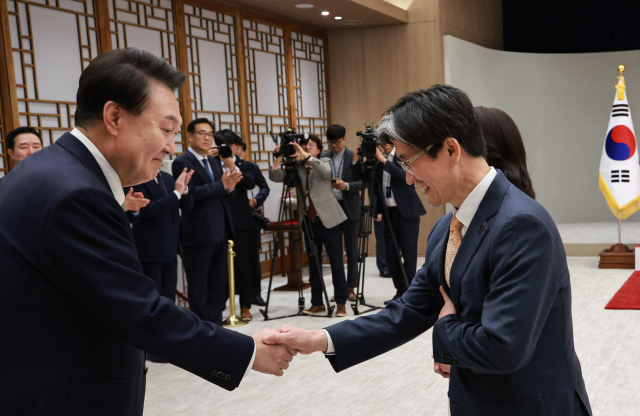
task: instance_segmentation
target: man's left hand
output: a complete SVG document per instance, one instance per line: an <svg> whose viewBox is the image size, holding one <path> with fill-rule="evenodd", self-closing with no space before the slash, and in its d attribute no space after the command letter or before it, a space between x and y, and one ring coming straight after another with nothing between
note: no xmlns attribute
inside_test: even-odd
<svg viewBox="0 0 640 416"><path fill-rule="evenodd" d="M337 189L341 191L343 191L347 190L347 183L340 179L337 179L335 183L332 183L332 188Z"/></svg>
<svg viewBox="0 0 640 416"><path fill-rule="evenodd" d="M125 201L124 203L126 211L130 211L136 214L141 208L145 207L150 203L149 199L144 198L144 195L140 192L133 192L133 188L131 187L128 192L125 196Z"/></svg>
<svg viewBox="0 0 640 416"><path fill-rule="evenodd" d="M445 316L453 314L453 315L457 315L454 305L450 299L447 295L443 287L441 285L440 287L440 291L442 295L445 302L444 306L442 308L438 317L439 320Z"/></svg>
<svg viewBox="0 0 640 416"><path fill-rule="evenodd" d="M440 375L444 378L450 378L451 365L450 367L450 365L434 362L434 372ZM430 357L434 358L433 355Z"/></svg>
<svg viewBox="0 0 640 416"><path fill-rule="evenodd" d="M376 148L376 159L381 163L384 165L387 161L387 158L379 146L377 147Z"/></svg>

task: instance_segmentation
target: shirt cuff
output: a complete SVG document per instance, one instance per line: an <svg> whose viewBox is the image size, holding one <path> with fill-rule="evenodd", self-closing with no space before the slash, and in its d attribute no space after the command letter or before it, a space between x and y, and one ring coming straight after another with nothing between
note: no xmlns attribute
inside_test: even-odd
<svg viewBox="0 0 640 416"><path fill-rule="evenodd" d="M185 187L185 190L182 195L187 195L189 191L189 188L187 187Z"/></svg>
<svg viewBox="0 0 640 416"><path fill-rule="evenodd" d="M346 183L346 191L349 191L349 183Z"/></svg>
<svg viewBox="0 0 640 416"><path fill-rule="evenodd" d="M252 357L246 371L244 376L246 377L250 372L252 369L256 356L256 350L255 339L254 342L254 347Z"/></svg>
<svg viewBox="0 0 640 416"><path fill-rule="evenodd" d="M330 335L325 329L322 330L325 332L327 339L327 346L328 344L327 351L323 354L328 355L335 355L335 348Z"/></svg>
<svg viewBox="0 0 640 416"><path fill-rule="evenodd" d="M173 191L176 196L177 196L178 200L182 199L181 198L181 197L180 193L176 190Z"/></svg>
<svg viewBox="0 0 640 416"><path fill-rule="evenodd" d="M138 212L133 212L132 215L137 217L138 216L140 215L140 210L136 211Z"/></svg>

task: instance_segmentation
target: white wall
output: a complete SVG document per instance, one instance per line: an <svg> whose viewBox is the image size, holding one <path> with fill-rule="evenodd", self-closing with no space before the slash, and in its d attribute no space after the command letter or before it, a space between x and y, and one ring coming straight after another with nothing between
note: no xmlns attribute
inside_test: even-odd
<svg viewBox="0 0 640 416"><path fill-rule="evenodd" d="M615 218L609 209L598 187L599 164L617 81L617 66L623 63L626 67L625 77L632 116L636 121L640 120L640 51L580 54L537 54L508 52L488 49L450 36L445 36L445 82L467 92L475 106L496 107L508 113L518 125L527 151L528 165L538 201L544 205L557 223L602 222L616 222ZM640 221L640 213L629 218L630 221Z"/></svg>

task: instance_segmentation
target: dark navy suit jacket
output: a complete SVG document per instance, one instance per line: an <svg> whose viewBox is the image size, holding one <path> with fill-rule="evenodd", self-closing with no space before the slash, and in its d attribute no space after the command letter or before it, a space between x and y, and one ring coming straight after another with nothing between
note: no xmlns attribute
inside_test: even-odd
<svg viewBox="0 0 640 416"><path fill-rule="evenodd" d="M253 208L250 206L247 193L257 185L255 181L253 163L237 158L236 165L243 175L243 179L236 185L235 190L229 201L235 230L260 230L260 225L252 217Z"/></svg>
<svg viewBox="0 0 640 416"><path fill-rule="evenodd" d="M132 229L138 255L140 262L157 263L163 263L175 261L179 248L180 210L185 212L193 208L193 197L187 193L179 199L174 191L175 183L173 176L160 170L166 191L164 193L159 183L153 180L133 187L135 192L140 192L151 202L145 207L141 208L137 216L129 213L129 217L132 223ZM129 189L125 188L125 195Z"/></svg>
<svg viewBox="0 0 640 416"><path fill-rule="evenodd" d="M348 321L327 328L335 347L335 355L329 358L335 370L340 371L384 353L411 340L433 327L433 352L436 362L452 365L449 393L452 416L490 415L495 416L571 416L576 392L589 410L590 408L579 361L574 349L571 307L571 286L564 248L555 224L545 209L516 188L499 170L467 230L451 269L449 291L444 276L444 261L452 213L447 214L436 223L428 239L425 263L416 275L408 291L377 314ZM437 319L444 302L439 290L444 285L458 313ZM409 360L430 360L431 351L425 351L422 357L405 357Z"/></svg>
<svg viewBox="0 0 640 416"><path fill-rule="evenodd" d="M0 413L10 415L46 415L85 416L142 415L145 387L145 350L230 391L238 386L252 357L254 344L251 338L200 320L196 315L159 296L151 279L144 275L136 254L129 221L123 209L117 202L96 160L85 146L69 132L51 145L21 162L0 186L0 369Z"/></svg>
<svg viewBox="0 0 640 416"><path fill-rule="evenodd" d="M349 220L354 221L359 220L361 213L361 201L360 192L362 188L362 182L360 179L356 178L351 167L354 155L352 150L345 149L343 157L343 163L340 180L341 179L349 184L349 190L342 191L344 206L344 210ZM327 157L331 159L333 170L333 163L334 153L331 151L322 152L321 158ZM338 169L338 165L334 168Z"/></svg>
<svg viewBox="0 0 640 416"><path fill-rule="evenodd" d="M383 184L383 172L390 173L390 187L398 209L401 215L406 219L414 219L426 214L426 210L417 194L413 184L409 185L406 181L406 173L398 164L399 158L394 155L393 162L388 162L384 164L378 162L376 175L384 198L386 191ZM382 213L383 209L376 197L374 207L375 214Z"/></svg>
<svg viewBox="0 0 640 416"><path fill-rule="evenodd" d="M256 208L261 206L269 195L270 193L270 189L266 180L261 171L259 166L252 162L253 168L253 175L255 179L256 184L261 190L254 197L256 200Z"/></svg>
<svg viewBox="0 0 640 416"><path fill-rule="evenodd" d="M212 181L202 164L189 150L175 159L172 164L172 171L175 179L179 176L185 167L195 171L188 185L190 194L194 201L193 209L183 213L181 223L182 245L203 245L219 243L223 241L227 232L229 238L234 239L233 224L229 201L234 191L228 194L221 179L223 174L220 159L207 156L208 163L216 181Z"/></svg>

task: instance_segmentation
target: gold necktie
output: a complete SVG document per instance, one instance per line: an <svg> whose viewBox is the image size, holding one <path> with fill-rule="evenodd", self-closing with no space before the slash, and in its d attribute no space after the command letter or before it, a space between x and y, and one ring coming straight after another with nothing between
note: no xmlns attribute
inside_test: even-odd
<svg viewBox="0 0 640 416"><path fill-rule="evenodd" d="M446 250L445 265L445 277L447 285L450 287L450 274L452 266L454 260L461 243L462 238L461 229L463 225L457 218L455 215L452 218L450 226L450 232Z"/></svg>

